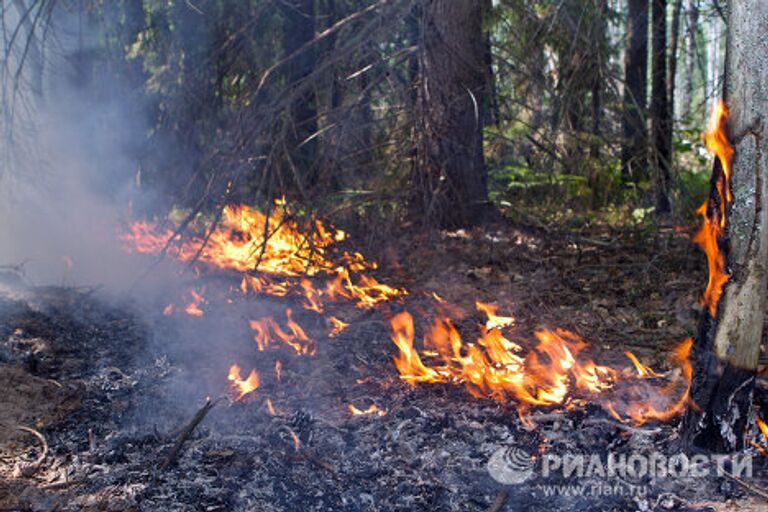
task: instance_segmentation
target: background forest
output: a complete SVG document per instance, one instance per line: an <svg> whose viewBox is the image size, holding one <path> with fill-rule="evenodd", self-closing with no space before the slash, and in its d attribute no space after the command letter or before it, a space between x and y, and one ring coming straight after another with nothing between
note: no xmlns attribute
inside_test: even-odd
<svg viewBox="0 0 768 512"><path fill-rule="evenodd" d="M545 225L566 216L576 228L596 219L613 222L652 222L669 213L689 215L706 194L709 171L700 133L713 100L719 96L725 13L717 0L408 1L404 0L167 0L10 0L0 3L4 47L2 76L5 159L36 151L18 135L26 129L24 111L47 104L64 78L74 95L102 105L119 105L124 117L94 114L89 129L96 133L113 132L131 163L131 181L163 197L142 207L163 216L171 206L190 220L228 202L245 202L269 208L275 198L286 197L293 214L316 214L354 231L381 234L404 224L455 229L498 218L498 212L524 224Z"/></svg>

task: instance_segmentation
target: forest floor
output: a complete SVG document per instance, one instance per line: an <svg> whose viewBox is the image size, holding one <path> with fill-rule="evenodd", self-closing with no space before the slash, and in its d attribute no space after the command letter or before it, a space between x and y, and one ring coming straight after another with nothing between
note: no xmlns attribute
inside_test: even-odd
<svg viewBox="0 0 768 512"><path fill-rule="evenodd" d="M399 380L391 361L396 352L383 317L372 311L337 338L321 340L317 357L285 360L281 386L263 385L278 413L268 415L262 400L217 407L194 433L171 468L159 470L181 426L187 423L211 389L205 386L222 370L202 357L210 343L172 348L157 341L172 335L138 316L137 308L86 289L29 287L8 271L0 295L0 510L339 510L426 510L486 511L501 496L508 500L495 510L712 510L766 510L763 502L744 489L721 481L673 482L647 498L613 496L596 505L587 498L501 493L484 468L489 455L505 441L535 447L542 439L519 427L515 412L497 401L473 398L459 386L409 387ZM655 368L664 368L667 353L681 339L696 334L697 298L706 281L706 263L690 239L692 230L672 225L650 229L595 227L573 234L548 229L510 226L429 235L410 233L378 250L382 267L377 279L410 289L409 307L419 308L419 297L434 293L470 312L476 301L500 304L499 314L513 316L523 337L541 327L570 329L592 344L591 355L603 365L624 362L627 349ZM588 427L587 410L572 414L545 430L554 447L565 436L573 446L607 448L639 442L609 424ZM349 404L378 404L388 415L349 416L345 408ZM651 436L662 447L675 437L674 425L665 425ZM757 486L767 485L766 457L758 461ZM18 425L38 431L47 442L43 451L40 437ZM183 329L172 336L184 339Z"/></svg>

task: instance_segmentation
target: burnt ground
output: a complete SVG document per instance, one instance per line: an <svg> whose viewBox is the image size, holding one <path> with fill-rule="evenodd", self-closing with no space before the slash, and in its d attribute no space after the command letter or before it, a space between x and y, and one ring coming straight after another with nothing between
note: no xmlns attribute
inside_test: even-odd
<svg viewBox="0 0 768 512"><path fill-rule="evenodd" d="M444 234L438 237L406 236L393 246L380 248L381 279L412 291L406 300L363 313L343 305L332 313L354 323L336 339L324 338L324 319L295 306L297 320L318 338L318 355L298 357L286 352L257 352L247 336L232 342L236 331L221 331L221 322L242 323L241 313L212 305L202 318L169 319L159 314L163 305L107 296L97 290L28 287L8 273L0 296L0 480L0 510L60 511L81 510L329 511L706 510L765 510L766 501L732 479L713 475L695 478L584 477L575 482L585 488L619 489L591 495L567 490L550 497L544 485L573 485L575 480L541 475L518 485L502 485L489 476L487 462L499 451L514 468L514 453L677 453L677 421L626 428L592 405L569 412L538 410L538 430L524 429L512 404L476 398L460 386L426 385L412 388L397 378L385 315L401 309L429 314L428 292L435 292L467 312L460 329L467 334L481 318L472 309L475 300L501 304L501 313L515 315L520 339L527 339L536 327L564 327L592 342L591 354L598 362L624 364L625 349L663 370L667 349L696 329L696 297L705 279L704 263L683 231L671 227L646 231L599 231L579 236L510 229ZM241 401L220 400L191 435L171 467L161 468L184 427L206 400L226 393L226 368L232 361L266 375L261 388ZM768 488L768 457L756 456L750 486ZM388 414L352 416L346 408L351 403L362 409L374 403ZM261 298L258 308L282 308L291 301ZM42 441L19 424L41 432L49 450L41 459ZM277 358L284 364L279 383L271 371ZM277 411L269 414L267 397Z"/></svg>

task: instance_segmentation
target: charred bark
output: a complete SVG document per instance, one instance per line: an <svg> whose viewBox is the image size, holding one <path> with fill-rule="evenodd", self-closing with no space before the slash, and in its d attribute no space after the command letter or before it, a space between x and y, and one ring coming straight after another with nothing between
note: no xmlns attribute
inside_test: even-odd
<svg viewBox="0 0 768 512"><path fill-rule="evenodd" d="M487 176L483 153L483 124L485 117L487 80L486 47L482 24L482 3L474 0L425 0L422 4L422 21L419 54L419 75L415 134L417 142L413 179L412 213L417 219L442 228L451 229L470 226L487 221L494 210L488 201Z"/></svg>
<svg viewBox="0 0 768 512"><path fill-rule="evenodd" d="M625 52L625 80L622 121L624 138L621 155L621 169L622 179L626 182L632 181L636 183L647 175L647 151L648 139L646 127L647 107L648 15L648 0L629 0L627 20L627 46Z"/></svg>
<svg viewBox="0 0 768 512"><path fill-rule="evenodd" d="M727 213L727 238L720 242L728 258L731 276L718 308L716 319L705 313L696 347L697 378L693 382L692 397L699 407L690 409L685 420L685 437L690 445L722 452L737 450L743 447L745 428L749 418L762 334L768 282L768 152L763 146L768 125L768 41L764 36L768 28L768 6L761 0L731 2L731 15L727 40L725 95L730 111L728 134L735 151L732 161L732 206ZM715 174L722 171L716 163Z"/></svg>
<svg viewBox="0 0 768 512"><path fill-rule="evenodd" d="M657 213L668 213L671 209L669 197L669 188L671 177L671 124L672 124L667 85L667 59L666 14L667 0L652 0L652 91L650 112L653 147L652 155Z"/></svg>

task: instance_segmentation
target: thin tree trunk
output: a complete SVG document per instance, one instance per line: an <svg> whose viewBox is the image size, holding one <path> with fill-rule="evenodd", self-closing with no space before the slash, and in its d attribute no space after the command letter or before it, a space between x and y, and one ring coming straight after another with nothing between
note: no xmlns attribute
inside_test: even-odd
<svg viewBox="0 0 768 512"><path fill-rule="evenodd" d="M720 20L715 16L710 18L708 26L709 32L707 70L708 77L706 81L706 94L707 104L709 109L713 108L713 103L719 94L720 88L718 87L720 74Z"/></svg>
<svg viewBox="0 0 768 512"><path fill-rule="evenodd" d="M603 89L605 85L603 73L606 64L604 48L606 44L607 34L606 26L607 0L596 0L597 8L594 31L592 35L593 52L593 56L596 60L592 79L591 90L591 115L592 119L590 153L590 157L595 159L599 157L600 142L601 134L601 124L603 104Z"/></svg>
<svg viewBox="0 0 768 512"><path fill-rule="evenodd" d="M417 106L418 123L416 133L418 139L414 183L417 198L413 203L416 219L444 228L466 227L484 222L493 210L488 202L487 177L483 153L483 127L487 69L485 63L486 50L482 24L482 3L475 0L424 0L423 5L423 19L419 66L420 76Z"/></svg>
<svg viewBox="0 0 768 512"><path fill-rule="evenodd" d="M491 35L490 31L484 31L485 53L486 79L487 83L486 90L486 114L485 125L491 125L498 124L500 119L500 113L497 92L495 74L493 70L493 57ZM491 14L492 6L491 0L485 0L483 8L486 17ZM490 20L485 20L486 25Z"/></svg>
<svg viewBox="0 0 768 512"><path fill-rule="evenodd" d="M670 31L669 54L668 91L668 103L670 111L671 125L669 145L672 147L671 135L674 130L674 124L676 119L675 112L676 102L675 102L678 60L678 53L681 13L683 0L675 0L673 7L673 12Z"/></svg>
<svg viewBox="0 0 768 512"><path fill-rule="evenodd" d="M726 210L727 232L720 242L726 253L730 278L714 319L705 314L697 347L699 379L694 380L693 397L699 407L689 409L685 426L686 438L696 446L723 452L738 450L744 446L744 433L748 424L762 335L768 285L768 150L763 146L768 138L768 37L768 4L761 0L731 1L729 27L727 38L725 97L730 109L727 132L734 149L731 173L732 207Z"/></svg>
<svg viewBox="0 0 768 512"><path fill-rule="evenodd" d="M668 99L667 80L667 73L666 14L667 0L652 0L652 91L650 115L651 121L653 148L652 155L656 201L656 212L661 214L668 213L671 209L669 197L669 187L671 175L671 136L671 117Z"/></svg>
<svg viewBox="0 0 768 512"><path fill-rule="evenodd" d="M625 82L623 100L623 138L621 158L621 169L622 179L626 182L633 181L637 184L647 173L647 162L648 140L646 125L647 113L647 72L648 50L648 0L628 0L627 31L627 46L625 52Z"/></svg>
<svg viewBox="0 0 768 512"><path fill-rule="evenodd" d="M422 10L420 2L414 2L409 15L406 20L406 35L411 46L418 47L422 46L422 40L421 27L423 23L422 16ZM408 97L410 102L409 109L412 113L415 109L418 98L418 82L420 77L419 66L419 50L411 53L408 59L408 77L410 84L410 93Z"/></svg>
<svg viewBox="0 0 768 512"><path fill-rule="evenodd" d="M686 15L685 46L684 57L684 70L683 85L679 99L680 108L679 109L681 119L686 120L691 116L691 103L693 100L693 85L695 64L696 38L698 26L698 0L688 0L688 5Z"/></svg>
<svg viewBox="0 0 768 512"><path fill-rule="evenodd" d="M317 153L317 139L306 140L318 130L317 115L317 101L314 91L311 90L294 101L290 108L290 123L286 145L290 153L291 165L296 167L298 171L289 173L295 180L300 180L296 185L300 192L309 189L316 183L317 177L316 159ZM314 0L283 0L280 4L284 16L283 35L283 48L286 55L290 55L311 41L315 34L315 11ZM305 78L314 70L316 59L316 52L308 49L295 59L287 69L286 77L287 87L291 87Z"/></svg>

